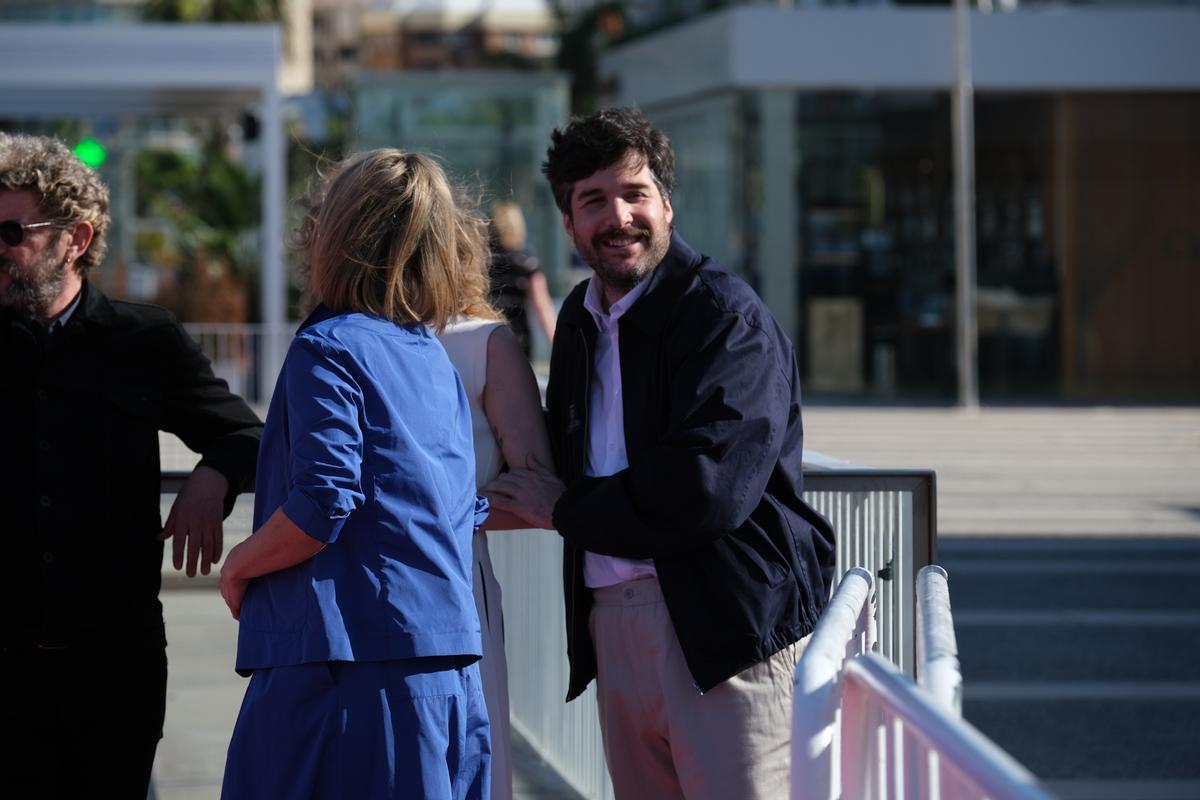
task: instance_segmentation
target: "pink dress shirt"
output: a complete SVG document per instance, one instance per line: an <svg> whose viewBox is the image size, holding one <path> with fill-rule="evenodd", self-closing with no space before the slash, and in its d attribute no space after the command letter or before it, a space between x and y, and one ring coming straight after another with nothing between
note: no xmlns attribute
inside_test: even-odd
<svg viewBox="0 0 1200 800"><path fill-rule="evenodd" d="M646 281L640 282L606 312L603 307L599 280L593 275L584 298L584 307L592 316L598 329L589 398L587 452L585 475L596 477L612 475L628 467L624 433L624 419L618 335L620 318L645 291ZM652 560L632 560L585 552L584 563L584 581L589 588L599 588L658 574Z"/></svg>

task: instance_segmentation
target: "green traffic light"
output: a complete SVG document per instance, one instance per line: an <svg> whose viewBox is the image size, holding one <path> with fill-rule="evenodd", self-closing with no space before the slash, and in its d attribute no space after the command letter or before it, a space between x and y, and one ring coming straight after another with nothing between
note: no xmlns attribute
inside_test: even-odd
<svg viewBox="0 0 1200 800"><path fill-rule="evenodd" d="M94 169L99 168L106 160L108 155L107 151L99 141L91 137L80 140L74 148L74 152L84 164Z"/></svg>

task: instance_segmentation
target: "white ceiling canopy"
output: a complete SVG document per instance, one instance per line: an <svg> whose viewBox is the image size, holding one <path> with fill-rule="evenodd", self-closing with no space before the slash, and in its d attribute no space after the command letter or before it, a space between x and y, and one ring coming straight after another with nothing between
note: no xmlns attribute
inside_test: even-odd
<svg viewBox="0 0 1200 800"><path fill-rule="evenodd" d="M286 306L283 257L285 185L286 178L280 88L282 45L280 29L276 25L136 24L47 24L1 23L0 28L0 118L15 119L93 117L193 116L254 109L260 118L263 153L262 288L262 319L271 332L284 329ZM282 361L283 342L279 335L269 335L264 361L269 375Z"/></svg>
<svg viewBox="0 0 1200 800"><path fill-rule="evenodd" d="M94 113L171 114L243 108L248 103L260 103L265 93L277 90L281 59L280 32L274 25L175 25L15 24L0 24L0 114L7 117L72 116Z"/></svg>

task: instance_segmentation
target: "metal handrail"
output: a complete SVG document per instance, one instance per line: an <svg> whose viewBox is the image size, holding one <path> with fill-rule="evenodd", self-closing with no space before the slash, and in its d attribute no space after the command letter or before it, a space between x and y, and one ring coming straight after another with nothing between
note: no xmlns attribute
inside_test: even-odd
<svg viewBox="0 0 1200 800"><path fill-rule="evenodd" d="M846 798L872 798L884 796L941 796L942 775L952 774L957 797L989 798L993 800L1050 800L1051 796L1040 787L1032 774L967 722L948 713L890 663L872 652L848 661L843 672L842 736L844 752L860 753L858 760L842 759L842 787ZM922 759L910 750L917 742L925 748L927 772L900 769L897 764L920 764ZM890 744L893 757L879 751ZM970 787L978 790L973 794L965 793Z"/></svg>
<svg viewBox="0 0 1200 800"><path fill-rule="evenodd" d="M160 489L163 494L177 494L182 488L185 482L192 472L189 470L163 470L161 474Z"/></svg>
<svg viewBox="0 0 1200 800"><path fill-rule="evenodd" d="M822 615L796 667L794 678L790 798L794 800L825 800L840 797L838 762L840 693L839 676L846 659L869 651L875 642L875 620L873 604L873 576L863 568L854 567L844 575Z"/></svg>
<svg viewBox="0 0 1200 800"><path fill-rule="evenodd" d="M918 685L925 689L948 713L961 718L963 684L951 611L947 572L939 565L930 565L919 571L917 583L917 635L916 644Z"/></svg>

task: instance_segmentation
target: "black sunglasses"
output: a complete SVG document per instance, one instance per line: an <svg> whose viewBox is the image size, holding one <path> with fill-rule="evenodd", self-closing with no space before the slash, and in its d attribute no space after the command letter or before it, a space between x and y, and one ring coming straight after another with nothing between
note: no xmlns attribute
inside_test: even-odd
<svg viewBox="0 0 1200 800"><path fill-rule="evenodd" d="M0 224L0 241L11 247L19 246L25 238L25 231L29 229L54 226L61 227L59 223L52 221L47 221L23 224L15 220L2 220Z"/></svg>

